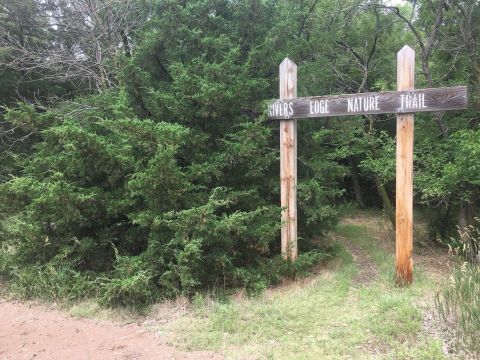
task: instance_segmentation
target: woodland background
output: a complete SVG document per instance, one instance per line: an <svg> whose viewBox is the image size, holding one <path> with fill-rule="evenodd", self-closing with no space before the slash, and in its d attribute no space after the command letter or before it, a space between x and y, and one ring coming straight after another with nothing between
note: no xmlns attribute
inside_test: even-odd
<svg viewBox="0 0 480 360"><path fill-rule="evenodd" d="M469 108L460 112L416 114L415 118L414 201L417 209L426 209L430 221L428 239L456 247L463 239L455 234L476 224L480 170L480 51L480 6L478 1L423 0L398 2L397 8L387 1L193 0L0 0L0 12L0 271L17 293L25 297L59 298L68 300L95 297L107 305L146 305L159 299L192 294L200 290L242 287L255 294L284 276L301 273L316 261L333 255L334 249L317 245L336 224L342 207L382 208L394 227L395 153L395 115L299 120L298 169L299 243L301 255L295 264L280 259L279 154L278 123L267 121L263 100L278 98L278 64L287 56L298 64L298 96L396 90L396 54L405 43L416 50L416 88L468 85ZM477 249L471 249L467 255L473 262Z"/></svg>

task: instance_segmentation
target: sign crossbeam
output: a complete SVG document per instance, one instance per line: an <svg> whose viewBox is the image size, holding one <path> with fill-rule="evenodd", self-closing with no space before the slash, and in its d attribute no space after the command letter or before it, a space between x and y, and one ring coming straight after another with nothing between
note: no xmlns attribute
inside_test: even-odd
<svg viewBox="0 0 480 360"><path fill-rule="evenodd" d="M321 96L303 97L292 99L278 99L268 104L268 118L282 120L286 119L359 115L394 113L428 112L460 109L464 109L467 104L467 88L462 86L419 89L407 91L393 91Z"/></svg>
<svg viewBox="0 0 480 360"><path fill-rule="evenodd" d="M280 120L280 171L282 215L281 248L282 254L286 259L295 260L297 256L297 212L296 195L297 173L297 118L325 117L393 113L397 113L396 196L396 267L397 283L411 284L413 277L413 165L414 113L465 109L468 103L466 86L461 86L421 89L414 89L415 52L410 47L404 46L397 54L397 91L362 93L328 96L296 97L297 81L297 65L287 58L280 64L280 100L268 101L268 118L272 120Z"/></svg>

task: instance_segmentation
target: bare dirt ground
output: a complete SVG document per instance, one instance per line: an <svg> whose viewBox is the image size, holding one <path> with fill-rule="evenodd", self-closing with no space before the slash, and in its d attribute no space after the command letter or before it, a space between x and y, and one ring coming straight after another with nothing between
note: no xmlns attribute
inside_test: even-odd
<svg viewBox="0 0 480 360"><path fill-rule="evenodd" d="M80 360L87 359L117 360L142 359L213 359L223 359L220 355L209 352L195 352L187 353L178 351L166 344L164 339L159 338L153 333L146 330L141 324L123 324L107 321L96 321L88 319L78 319L56 310L49 309L40 305L30 305L19 302L0 300L0 360L37 359L59 360L70 359Z"/></svg>

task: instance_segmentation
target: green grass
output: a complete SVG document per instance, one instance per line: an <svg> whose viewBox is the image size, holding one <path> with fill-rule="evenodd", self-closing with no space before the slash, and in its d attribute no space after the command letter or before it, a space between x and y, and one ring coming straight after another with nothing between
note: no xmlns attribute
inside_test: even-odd
<svg viewBox="0 0 480 360"><path fill-rule="evenodd" d="M480 354L480 266L471 264L465 263L456 265L450 278L436 298L435 304L437 312L444 321L449 324L450 328L454 330L461 341L463 346L478 357Z"/></svg>
<svg viewBox="0 0 480 360"><path fill-rule="evenodd" d="M221 353L230 359L250 358L267 359L334 359L345 358L366 359L375 358L398 359L443 359L441 343L422 334L422 313L418 305L424 297L432 293L433 285L427 274L416 268L416 277L413 286L406 288L395 287L393 279L394 254L385 253L372 236L366 225L341 224L336 233L354 242L369 254L378 269L378 275L370 284L360 285L354 282L358 270L350 254L344 248L340 253L339 259L316 277L280 288L271 290L256 298L244 298L221 302L199 295L194 302L194 311L156 330L170 338L172 344L184 350L213 350Z"/></svg>

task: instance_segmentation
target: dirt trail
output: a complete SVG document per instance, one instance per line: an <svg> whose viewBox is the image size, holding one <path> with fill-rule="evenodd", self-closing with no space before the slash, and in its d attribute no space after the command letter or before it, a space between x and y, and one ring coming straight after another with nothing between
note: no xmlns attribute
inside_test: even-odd
<svg viewBox="0 0 480 360"><path fill-rule="evenodd" d="M414 268L418 266L423 269L432 277L437 279L442 279L445 275L449 273L452 263L452 259L448 254L447 249L434 245L429 239L427 243L423 242L418 238L421 233L425 231L426 224L422 224L416 223L414 233L414 247L413 254ZM379 217L364 215L358 215L354 217L348 217L342 220L342 223L367 226L368 232L376 242L378 246L384 250L387 254L395 254L395 234L388 222ZM367 251L351 241L347 242L345 238L337 236L338 239L352 255L359 269L359 273L355 280L361 284L368 284L378 276L378 270Z"/></svg>
<svg viewBox="0 0 480 360"><path fill-rule="evenodd" d="M376 279L378 275L378 269L373 260L371 256L366 251L356 244L341 236L337 236L336 238L347 250L352 256L354 261L358 268L358 273L353 280L355 284L364 285L368 285Z"/></svg>
<svg viewBox="0 0 480 360"><path fill-rule="evenodd" d="M61 312L36 305L29 305L18 302L0 300L0 360L35 359L61 360L68 359L82 360L99 359L105 360L150 359L213 359L223 359L220 355L209 352L197 352L187 353L181 352L165 344L164 340L157 337L140 325L136 324L123 325L107 321L96 321L88 319L78 319Z"/></svg>
<svg viewBox="0 0 480 360"><path fill-rule="evenodd" d="M353 283L363 286L369 285L377 278L379 271L370 254L359 245L342 236L336 235L335 237L339 243L343 245L352 256L354 261L358 268L358 273L353 280ZM370 230L369 218L365 217L349 217L343 219L341 222L345 224L364 225L368 226ZM386 231L384 234L384 229L379 229L381 237L379 238L386 238Z"/></svg>

